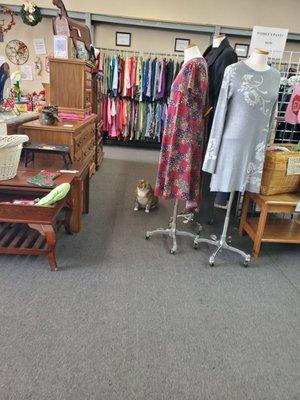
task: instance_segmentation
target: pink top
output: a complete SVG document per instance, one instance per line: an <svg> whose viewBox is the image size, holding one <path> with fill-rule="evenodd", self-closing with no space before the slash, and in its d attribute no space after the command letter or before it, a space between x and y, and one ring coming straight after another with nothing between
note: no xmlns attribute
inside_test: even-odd
<svg viewBox="0 0 300 400"><path fill-rule="evenodd" d="M294 124L300 123L300 83L296 84L285 114L285 120L287 123Z"/></svg>

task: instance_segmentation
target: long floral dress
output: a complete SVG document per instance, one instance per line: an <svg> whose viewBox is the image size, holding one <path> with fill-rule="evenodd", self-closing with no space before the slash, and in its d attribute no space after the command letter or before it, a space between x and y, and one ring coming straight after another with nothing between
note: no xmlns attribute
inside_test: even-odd
<svg viewBox="0 0 300 400"><path fill-rule="evenodd" d="M171 88L170 100L168 106L166 122L162 140L162 144L155 191L156 195L165 199L176 199L200 203L200 192L201 170L203 155L203 151L205 132L205 121L204 117L206 102L208 83L207 66L204 58L200 57L191 60L184 64L181 70L177 76Z"/></svg>

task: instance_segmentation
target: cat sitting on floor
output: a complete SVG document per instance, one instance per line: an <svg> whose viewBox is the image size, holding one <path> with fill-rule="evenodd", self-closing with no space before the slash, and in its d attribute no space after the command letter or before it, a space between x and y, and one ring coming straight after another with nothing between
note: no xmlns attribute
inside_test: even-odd
<svg viewBox="0 0 300 400"><path fill-rule="evenodd" d="M150 209L153 208L157 207L158 203L158 198L154 195L154 191L150 184L145 180L139 180L135 191L135 202L134 211L138 211L140 207L145 209L145 213L149 213Z"/></svg>

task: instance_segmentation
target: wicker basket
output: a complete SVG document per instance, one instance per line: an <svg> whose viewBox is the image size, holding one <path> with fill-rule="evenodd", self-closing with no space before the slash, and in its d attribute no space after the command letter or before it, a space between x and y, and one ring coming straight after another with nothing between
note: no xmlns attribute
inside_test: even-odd
<svg viewBox="0 0 300 400"><path fill-rule="evenodd" d="M300 157L300 152L282 152L280 151L276 152L267 151L265 161L262 179L261 188L261 194L266 195L280 194L287 193L291 193L296 192L300 190L300 175L287 175L287 171L288 161L290 157ZM293 146L290 145L283 145L288 148Z"/></svg>
<svg viewBox="0 0 300 400"><path fill-rule="evenodd" d="M6 180L14 178L16 176L21 154L22 148L23 143L30 139L25 135L10 135L6 136L0 137L0 180Z"/></svg>

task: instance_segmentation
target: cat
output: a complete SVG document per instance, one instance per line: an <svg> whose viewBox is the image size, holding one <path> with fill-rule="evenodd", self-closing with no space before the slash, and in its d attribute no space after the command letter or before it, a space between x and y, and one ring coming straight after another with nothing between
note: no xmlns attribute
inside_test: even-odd
<svg viewBox="0 0 300 400"><path fill-rule="evenodd" d="M158 198L154 195L154 191L150 184L145 180L142 179L138 181L137 186L135 192L135 202L134 211L138 211L140 207L145 209L145 213L149 213L150 209L153 208L157 207L158 203Z"/></svg>

